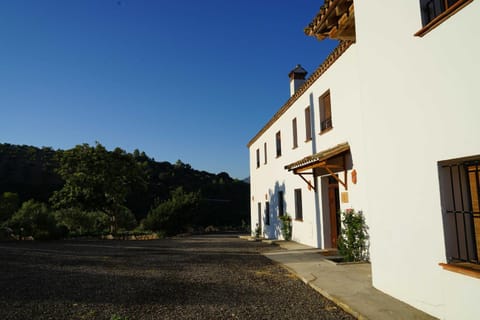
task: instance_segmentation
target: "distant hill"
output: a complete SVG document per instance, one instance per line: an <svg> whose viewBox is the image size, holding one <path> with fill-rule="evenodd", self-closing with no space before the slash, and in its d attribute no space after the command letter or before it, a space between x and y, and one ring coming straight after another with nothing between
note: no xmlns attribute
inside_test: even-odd
<svg viewBox="0 0 480 320"><path fill-rule="evenodd" d="M19 194L21 202L31 199L36 199L45 202L47 202L51 194L62 187L63 182L60 178L54 171L58 164L55 159L56 152L51 148L46 147L40 148L22 145L0 144L0 193L7 192L13 192Z"/></svg>
<svg viewBox="0 0 480 320"><path fill-rule="evenodd" d="M147 190L134 190L127 198L127 206L135 215L138 221L145 217L154 204L168 199L172 191L181 185L186 192L200 191L202 196L204 205L199 210L198 214L203 216L204 224L221 225L239 225L242 220L249 221L249 186L246 182L231 178L228 173L223 172L218 174L195 170L188 164L178 161L173 164L165 161L159 162L136 149L132 154L136 161L142 164L147 176ZM47 203L53 192L62 188L64 183L55 171L58 166L57 155L63 150L54 150L48 147L39 148L25 145L0 144L0 194L7 192L13 192L18 194L22 202L30 199L34 199Z"/></svg>

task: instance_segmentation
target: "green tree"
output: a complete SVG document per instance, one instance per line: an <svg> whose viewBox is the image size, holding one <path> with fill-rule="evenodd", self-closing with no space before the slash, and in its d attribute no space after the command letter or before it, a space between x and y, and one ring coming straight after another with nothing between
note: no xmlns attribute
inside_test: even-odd
<svg viewBox="0 0 480 320"><path fill-rule="evenodd" d="M146 229L158 231L163 231L169 234L174 234L183 230L191 223L194 214L200 203L200 196L199 192L192 192L186 193L182 187L178 187L171 193L171 197L167 200L159 204L149 212L144 222L144 226Z"/></svg>
<svg viewBox="0 0 480 320"><path fill-rule="evenodd" d="M65 209L61 209L55 212L55 216L59 222L61 224L67 227L69 231L78 235L82 235L95 233L102 232L108 229L110 225L109 218L106 213L97 211L91 212L82 211L81 209L77 208L67 208Z"/></svg>
<svg viewBox="0 0 480 320"><path fill-rule="evenodd" d="M52 195L51 201L56 209L75 207L85 211L103 211L110 217L110 226L111 232L116 232L118 227L117 216L122 213L127 196L134 188L145 188L144 172L132 155L119 148L109 152L99 142L94 147L87 144L79 145L72 149L65 151L60 155L58 173L65 181L63 188Z"/></svg>
<svg viewBox="0 0 480 320"><path fill-rule="evenodd" d="M18 210L19 206L19 197L17 193L8 192L4 192L0 197L0 223L1 223L7 220Z"/></svg>
<svg viewBox="0 0 480 320"><path fill-rule="evenodd" d="M17 211L7 223L7 225L13 229L15 233L21 236L32 236L36 239L42 240L43 239L49 239L58 238L64 235L64 231L61 227L57 225L57 221L54 216L45 203L38 202L34 200L30 200L23 203L19 210Z"/></svg>
<svg viewBox="0 0 480 320"><path fill-rule="evenodd" d="M133 230L137 225L137 221L134 215L130 210L130 209L124 206L122 206L117 212L116 220L118 229L121 230Z"/></svg>

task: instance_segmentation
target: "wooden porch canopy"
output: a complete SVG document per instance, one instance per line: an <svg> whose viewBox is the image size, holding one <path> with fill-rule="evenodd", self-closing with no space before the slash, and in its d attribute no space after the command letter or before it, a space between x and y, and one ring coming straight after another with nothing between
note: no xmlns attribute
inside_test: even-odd
<svg viewBox="0 0 480 320"><path fill-rule="evenodd" d="M289 171L293 171L293 173L300 176L309 186L311 188L315 190L315 187L303 176L306 174L310 174L315 176L330 175L343 185L346 190L348 189L347 182L347 171L346 156L350 150L350 145L346 142L329 149L320 152L310 156L305 157L302 159L287 165L284 168ZM335 173L339 172L343 171L344 173L343 182Z"/></svg>
<svg viewBox="0 0 480 320"><path fill-rule="evenodd" d="M315 36L318 40L322 40L328 38L344 41L355 41L355 25L353 0L325 0L324 5L321 7L319 12L313 20L304 30L305 34L309 36Z"/></svg>

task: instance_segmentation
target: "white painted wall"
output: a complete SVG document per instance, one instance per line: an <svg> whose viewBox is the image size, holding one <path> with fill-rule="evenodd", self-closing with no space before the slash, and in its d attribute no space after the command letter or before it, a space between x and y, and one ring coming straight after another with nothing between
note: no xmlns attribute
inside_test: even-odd
<svg viewBox="0 0 480 320"><path fill-rule="evenodd" d="M443 270L437 263L446 261L439 190L437 161L479 154L480 110L478 103L480 64L480 42L476 40L480 36L479 1L474 1L422 38L412 36L422 27L418 0L387 1L381 0L355 1L356 31L364 131L365 164L368 177L366 188L369 201L367 209L369 219L371 240L371 256L374 287L442 319L480 319L480 311L477 304L480 295L480 280Z"/></svg>
<svg viewBox="0 0 480 320"><path fill-rule="evenodd" d="M297 176L285 170L284 166L313 153L328 149L344 141L350 144L354 169L358 172L358 183L353 185L349 174L349 203L342 205L342 209L351 207L365 212L371 239L370 249L374 287L441 319L480 319L480 308L476 305L480 294L480 280L441 269L438 263L446 261L437 165L438 161L480 154L480 109L477 96L480 91L480 40L479 1L474 1L420 39L413 34L422 27L419 0L386 1L382 0L355 1L356 43L349 48L250 148L252 206L252 227L257 221L257 202L270 200L272 213L271 227L265 231L269 237L278 238L280 230L276 212L276 192L279 188L285 191L286 212L294 216L294 188L302 188L304 221L293 224L293 240L313 246L326 247L324 229L328 213L324 214L321 209L326 193L308 191L305 183ZM320 129L318 98L329 88L331 93L333 129L324 135L318 135ZM313 103L314 141L305 142L304 109ZM299 148L292 150L291 120L297 118ZM275 159L275 132L282 131L282 157ZM263 144L266 140L269 151L267 166L263 164ZM255 155L258 147L261 155L261 166L257 170ZM316 198L321 205L317 212L315 205Z"/></svg>
<svg viewBox="0 0 480 320"><path fill-rule="evenodd" d="M250 148L251 206L252 229L254 229L258 219L257 202L262 201L262 212L267 198L272 212L270 227L266 226L264 235L269 238L282 238L280 234L280 223L277 218L278 214L277 194L278 190L284 190L286 212L291 216L295 217L294 189L302 188L303 216L303 221L293 221L293 240L316 247L329 247L329 243L324 244L324 223L327 219L328 212L324 215L322 208L322 195L320 191L316 193L312 190L308 190L307 184L298 176L284 169L284 166L301 159L306 156L325 150L345 142L349 142L351 148L353 160L353 168L359 172L359 181L355 186L351 182L351 177L349 173L349 203L342 204L342 208L348 208L352 207L361 210L366 202L362 164L362 117L359 106L359 88L357 72L356 49L354 44L301 96L297 100ZM323 94L330 89L332 110L333 130L320 135L319 97ZM305 142L306 134L304 111L307 106L311 106L311 113L313 136L311 141ZM275 135L280 129L282 138L282 156L276 159ZM292 119L297 117L298 148L293 149ZM264 166L263 145L266 141L268 146L268 162ZM260 167L256 169L256 151L259 147L261 156ZM311 176L311 184L315 183ZM318 197L318 206L315 204Z"/></svg>

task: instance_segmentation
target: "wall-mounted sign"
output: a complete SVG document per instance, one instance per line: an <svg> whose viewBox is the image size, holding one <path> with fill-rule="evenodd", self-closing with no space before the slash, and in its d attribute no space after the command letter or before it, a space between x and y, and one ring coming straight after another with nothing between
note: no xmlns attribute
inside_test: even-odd
<svg viewBox="0 0 480 320"><path fill-rule="evenodd" d="M349 201L348 192L341 192L341 202L344 203L348 203Z"/></svg>
<svg viewBox="0 0 480 320"><path fill-rule="evenodd" d="M355 184L357 183L357 171L354 169L351 173L352 183Z"/></svg>

